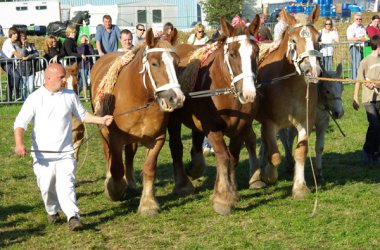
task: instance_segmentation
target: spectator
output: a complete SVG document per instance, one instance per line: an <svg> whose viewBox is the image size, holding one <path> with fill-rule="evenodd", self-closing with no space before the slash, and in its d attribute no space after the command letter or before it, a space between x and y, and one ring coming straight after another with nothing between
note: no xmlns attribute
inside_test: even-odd
<svg viewBox="0 0 380 250"><path fill-rule="evenodd" d="M78 53L77 48L77 44L75 40L76 35L76 31L75 27L69 25L66 29L66 38L63 44L63 48L59 57L77 57L75 58L68 58L64 65L72 65L77 62L78 63L80 63L82 58L82 60L86 60L86 57L82 54Z"/></svg>
<svg viewBox="0 0 380 250"><path fill-rule="evenodd" d="M268 27L265 26L265 22L266 18L265 14L261 13L260 15L259 13L260 19L259 36L261 37L261 41L268 42L272 42L273 38L272 39L272 35Z"/></svg>
<svg viewBox="0 0 380 250"><path fill-rule="evenodd" d="M374 163L378 163L379 159L380 133L380 97L378 85L371 83L365 83L362 89L362 102L367 114L367 119L369 123L369 126L367 130L366 137L362 152L363 161L365 164ZM380 81L380 35L373 35L370 40L370 45L372 49L372 53L362 60L358 69L357 80L365 80L369 81L373 80ZM353 106L356 111L359 107L358 95L361 84L357 82L355 85L353 101Z"/></svg>
<svg viewBox="0 0 380 250"><path fill-rule="evenodd" d="M319 31L320 40L319 44L321 45L321 52L323 55L322 59L322 63L324 67L324 69L328 71L332 71L332 61L334 46L333 48L333 43L335 42L339 42L339 37L337 31L333 25L332 19L327 17L324 23L324 28Z"/></svg>
<svg viewBox="0 0 380 250"><path fill-rule="evenodd" d="M167 40L167 39L174 28L173 24L169 22L165 23L165 24L163 28L163 31L161 35L161 39Z"/></svg>
<svg viewBox="0 0 380 250"><path fill-rule="evenodd" d="M110 15L104 15L103 18L103 25L99 25L97 28L96 35L95 34L96 46L97 50L100 57L108 53L113 52L118 50L118 40L120 36L120 30L118 26L112 24L112 19Z"/></svg>
<svg viewBox="0 0 380 250"><path fill-rule="evenodd" d="M58 63L58 55L60 55L62 50L62 45L60 41L54 35L50 35L45 39L44 50L45 55L44 56L48 62L52 61L54 63Z"/></svg>
<svg viewBox="0 0 380 250"><path fill-rule="evenodd" d="M6 97L7 102L12 101L12 96L15 96L15 100L19 100L20 96L19 90L21 81L22 81L21 77L15 66L16 65L14 60L6 60L6 62L1 65L4 71L7 72L7 99ZM8 32L8 38L4 42L2 48L3 56L7 59L22 58L21 54L15 49L15 43L19 41L19 33L16 27L11 27Z"/></svg>
<svg viewBox="0 0 380 250"><path fill-rule="evenodd" d="M78 87L79 85L78 95L83 89L83 96L86 102L90 99L88 98L87 93L87 87L89 87L89 76L90 70L93 64L93 60L94 59L89 56L94 55L94 51L93 47L89 42L88 36L85 34L83 34L80 39L81 39L81 45L77 47L77 52L83 56L84 55L86 60L82 60L80 64L79 62L78 68L79 72L79 78Z"/></svg>
<svg viewBox="0 0 380 250"><path fill-rule="evenodd" d="M120 42L122 46L122 48L119 48L118 51L121 52L125 52L132 49L133 48L132 39L133 41L132 33L131 31L127 29L123 29L120 33Z"/></svg>
<svg viewBox="0 0 380 250"><path fill-rule="evenodd" d="M352 60L352 64L351 79L355 79L357 74L357 71L361 58L363 58L363 49L364 43L367 39L366 38L366 30L363 25L362 22L362 13L358 12L354 14L354 23L350 25L347 29L347 40L351 42L356 42L354 43L350 43L350 49L349 47L350 55Z"/></svg>
<svg viewBox="0 0 380 250"><path fill-rule="evenodd" d="M285 32L287 28L287 24L284 15L283 17L283 12L281 12L276 16L278 21L275 26L274 29L273 43L272 44L269 50L271 52L277 49L281 43L284 33Z"/></svg>
<svg viewBox="0 0 380 250"><path fill-rule="evenodd" d="M59 64L54 63L48 65L45 71L45 83L27 98L15 120L14 124L15 154L25 157L27 151L23 141L24 133L27 128L29 122L33 119L32 142L32 148L33 167L48 216L48 222L52 224L56 223L59 218L59 209L63 211L67 217L70 231L82 230L83 225L80 221L80 217L79 210L76 203L75 184L75 175L76 163L73 152L72 133L72 115L83 122L109 126L112 123L113 117L109 115L102 117L98 117L88 113L72 90L64 89L60 89L65 80L65 69ZM48 153L43 151L53 151L58 153Z"/></svg>
<svg viewBox="0 0 380 250"><path fill-rule="evenodd" d="M34 88L34 76L35 72L34 63L34 59L40 55L34 44L27 41L27 35L25 31L20 31L20 41L16 45L16 49L20 54L23 57L18 66L18 70L22 78L22 100L25 100L27 96L33 92Z"/></svg>
<svg viewBox="0 0 380 250"><path fill-rule="evenodd" d="M139 23L139 24L136 25L136 30L134 36L133 34L133 39L132 43L135 47L136 46L141 42L145 40L145 34L144 36L146 29L145 31L145 27L144 25Z"/></svg>
<svg viewBox="0 0 380 250"><path fill-rule="evenodd" d="M366 29L366 32L369 38L370 38L374 35L380 35L379 20L380 19L379 15L374 15L371 22Z"/></svg>
<svg viewBox="0 0 380 250"><path fill-rule="evenodd" d="M209 39L206 33L205 32L205 28L203 24L199 23L197 23L194 28L193 30L193 34L191 34L187 41L188 44L197 45L203 45L207 43Z"/></svg>

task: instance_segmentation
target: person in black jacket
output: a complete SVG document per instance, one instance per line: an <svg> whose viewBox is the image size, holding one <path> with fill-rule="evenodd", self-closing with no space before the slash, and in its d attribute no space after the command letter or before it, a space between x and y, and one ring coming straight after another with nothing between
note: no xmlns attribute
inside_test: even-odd
<svg viewBox="0 0 380 250"><path fill-rule="evenodd" d="M66 30L66 38L63 44L63 47L60 55L59 58L67 57L71 57L66 59L63 64L65 66L70 66L74 64L74 63L78 63L79 64L82 60L86 60L86 56L79 53L78 54L77 48L77 44L75 40L76 32L76 31L75 27L69 26L68 26Z"/></svg>

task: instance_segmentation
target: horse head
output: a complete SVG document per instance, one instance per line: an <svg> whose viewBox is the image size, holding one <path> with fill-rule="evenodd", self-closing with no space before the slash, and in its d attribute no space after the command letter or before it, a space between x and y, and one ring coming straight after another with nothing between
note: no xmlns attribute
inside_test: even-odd
<svg viewBox="0 0 380 250"><path fill-rule="evenodd" d="M253 36L258 31L260 23L260 19L257 14L255 18L250 24L247 29L244 24L239 24L234 27L227 22L224 17L221 17L220 22L221 28L223 35L221 41L224 48L224 60L229 72L231 83L231 88L235 90L239 100L242 104L255 102L254 101L256 94L256 89L255 85L256 81L257 63L258 53L259 49Z"/></svg>
<svg viewBox="0 0 380 250"><path fill-rule="evenodd" d="M285 19L289 27L285 37L288 36L288 45L287 54L288 58L294 65L297 71L301 75L307 76L315 78L319 76L322 71L318 58L320 58L321 54L318 49L318 32L314 25L314 24L318 19L320 10L318 4L314 8L312 13L308 16L304 14L300 13L293 16L286 12L284 8L282 9L280 13ZM309 81L316 83L317 80L312 79Z"/></svg>
<svg viewBox="0 0 380 250"><path fill-rule="evenodd" d="M144 52L143 64L143 68L141 72L143 74L144 84L147 89L145 78L147 73L151 84L155 97L159 104L162 111L167 112L172 112L174 109L182 107L185 99L185 97L179 85L176 73L176 68L178 64L178 58L176 55L172 46L176 42L177 36L177 30L175 29L171 32L167 40L159 39L155 38L151 28L147 31L146 38L146 47Z"/></svg>
<svg viewBox="0 0 380 250"><path fill-rule="evenodd" d="M89 13L89 11L83 11L82 17L83 15L83 21L84 21L86 26L88 26L90 24L90 20L91 16Z"/></svg>
<svg viewBox="0 0 380 250"><path fill-rule="evenodd" d="M342 117L344 113L343 103L341 98L343 90L343 86L342 82L338 81L330 82L332 81L321 81L318 83L319 91L319 96L325 109L331 111L333 118L338 119ZM323 72L323 77L336 78L341 78L342 70L342 64L340 63L337 67L336 71L329 71Z"/></svg>

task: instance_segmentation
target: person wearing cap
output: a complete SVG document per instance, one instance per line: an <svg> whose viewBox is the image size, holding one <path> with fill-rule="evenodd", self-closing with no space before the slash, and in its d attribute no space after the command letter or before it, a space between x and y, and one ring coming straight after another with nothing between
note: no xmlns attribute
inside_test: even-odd
<svg viewBox="0 0 380 250"><path fill-rule="evenodd" d="M374 15L372 18L371 22L366 29L366 32L369 38L370 38L375 35L380 35L379 20L380 19L379 15Z"/></svg>
<svg viewBox="0 0 380 250"><path fill-rule="evenodd" d="M371 81L380 81L380 35L376 35L372 36L369 43L373 52L363 59L360 63L356 80L365 80L369 82L362 84L356 81L355 86L353 100L353 108L357 111L359 108L359 90L362 85L362 102L366 112L369 125L366 133L366 137L362 152L363 163L366 164L379 163L380 129L380 91L379 84L371 83Z"/></svg>

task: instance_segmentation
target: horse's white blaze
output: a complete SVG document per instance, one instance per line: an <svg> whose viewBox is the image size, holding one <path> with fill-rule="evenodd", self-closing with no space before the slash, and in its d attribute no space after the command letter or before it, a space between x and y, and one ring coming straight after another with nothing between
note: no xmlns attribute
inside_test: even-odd
<svg viewBox="0 0 380 250"><path fill-rule="evenodd" d="M172 57L170 52L163 52L162 55L162 60L165 65L166 70L169 80L169 84L174 85L173 90L176 94L176 98L175 100L176 104L183 104L185 97L183 93L180 88L180 87L174 66L173 60L174 61L173 57ZM179 87L174 87L177 85Z"/></svg>
<svg viewBox="0 0 380 250"><path fill-rule="evenodd" d="M317 57L315 56L309 56L309 61L312 68L312 76L314 77L318 77L317 64ZM313 51L315 50L314 45L314 43L311 36L309 36L305 38L306 40L306 51ZM308 27L310 35L311 34L312 34L309 27Z"/></svg>
<svg viewBox="0 0 380 250"><path fill-rule="evenodd" d="M253 50L252 46L248 40L244 40L239 42L240 44L239 53L240 53L243 76L247 76L243 78L243 88L242 86L243 95L247 100L252 102L254 100L256 93L256 89L254 83L254 78L251 76L253 75L252 68L251 55ZM246 77L249 76L251 77Z"/></svg>
<svg viewBox="0 0 380 250"><path fill-rule="evenodd" d="M306 129L300 126L295 127L297 128L298 134L298 143L303 140L305 140L306 136L307 136Z"/></svg>

